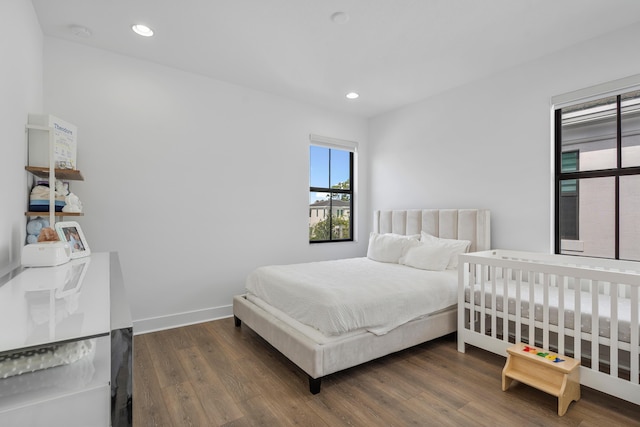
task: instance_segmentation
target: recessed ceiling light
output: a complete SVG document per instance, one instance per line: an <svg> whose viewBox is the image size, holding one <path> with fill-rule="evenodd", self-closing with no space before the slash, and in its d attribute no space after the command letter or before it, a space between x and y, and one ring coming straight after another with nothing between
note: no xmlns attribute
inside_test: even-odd
<svg viewBox="0 0 640 427"><path fill-rule="evenodd" d="M353 99L357 99L359 96L359 94L355 92L350 92L346 94L346 98L353 100Z"/></svg>
<svg viewBox="0 0 640 427"><path fill-rule="evenodd" d="M136 33L140 35L145 37L149 37L153 36L154 33L152 29L145 25L141 24L134 24L136 25L132 25L132 30Z"/></svg>
<svg viewBox="0 0 640 427"><path fill-rule="evenodd" d="M79 25L71 25L69 28L72 34L77 37L82 38L88 38L92 36L92 34L91 30L83 26Z"/></svg>
<svg viewBox="0 0 640 427"><path fill-rule="evenodd" d="M337 12L336 12L331 15L331 19L334 23L339 24L344 24L348 22L350 18L350 17L347 13L341 11Z"/></svg>

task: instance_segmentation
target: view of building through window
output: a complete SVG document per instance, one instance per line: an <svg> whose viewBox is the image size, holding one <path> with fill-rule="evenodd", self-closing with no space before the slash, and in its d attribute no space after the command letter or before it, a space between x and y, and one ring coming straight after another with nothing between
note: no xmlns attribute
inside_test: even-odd
<svg viewBox="0 0 640 427"><path fill-rule="evenodd" d="M556 127L556 219L556 253L633 260L640 260L640 90L569 106L556 111L556 119L561 125Z"/></svg>
<svg viewBox="0 0 640 427"><path fill-rule="evenodd" d="M349 151L310 145L310 182L309 205L309 242L320 242L353 240L352 235L353 191L352 187L353 175L353 153Z"/></svg>

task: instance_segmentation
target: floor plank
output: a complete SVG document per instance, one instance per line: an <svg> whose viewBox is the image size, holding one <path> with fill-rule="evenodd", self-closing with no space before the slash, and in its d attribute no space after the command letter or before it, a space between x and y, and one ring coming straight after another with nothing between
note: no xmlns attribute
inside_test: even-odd
<svg viewBox="0 0 640 427"><path fill-rule="evenodd" d="M171 418L161 395L161 387L157 377L158 369L154 366L152 354L148 349L147 344L150 340L151 336L143 338L134 337L134 358L133 362L134 382L133 392L135 401L135 407L133 413L133 424L136 426L167 426L171 425Z"/></svg>

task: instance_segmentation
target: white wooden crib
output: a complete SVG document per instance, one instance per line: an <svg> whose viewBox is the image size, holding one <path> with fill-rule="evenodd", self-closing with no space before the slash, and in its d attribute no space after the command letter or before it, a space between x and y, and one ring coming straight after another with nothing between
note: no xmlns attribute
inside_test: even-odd
<svg viewBox="0 0 640 427"><path fill-rule="evenodd" d="M459 255L458 350L464 353L466 343L505 356L506 349L515 343L521 342L545 348L581 361L580 375L582 384L640 405L639 315L640 263L616 260L498 250ZM580 339L575 339L578 330Z"/></svg>

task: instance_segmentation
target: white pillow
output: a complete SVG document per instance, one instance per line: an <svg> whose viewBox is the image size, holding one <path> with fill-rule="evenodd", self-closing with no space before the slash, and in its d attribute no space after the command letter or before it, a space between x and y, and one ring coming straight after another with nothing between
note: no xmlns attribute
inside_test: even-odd
<svg viewBox="0 0 640 427"><path fill-rule="evenodd" d="M446 239L433 236L423 231L421 233L421 242L439 243L450 249L451 249L451 254L448 265L447 264L447 269L457 269L458 263L458 255L464 253L468 252L471 242L467 240Z"/></svg>
<svg viewBox="0 0 640 427"><path fill-rule="evenodd" d="M442 243L434 242L423 243L421 241L417 246L409 247L404 256L399 259L399 263L411 267L426 270L441 271L446 269L449 263L453 250Z"/></svg>
<svg viewBox="0 0 640 427"><path fill-rule="evenodd" d="M403 256L405 251L410 247L419 244L418 236L407 236L388 233L382 234L370 232L369 244L367 253L367 257L375 261L391 263L398 263L399 258Z"/></svg>

